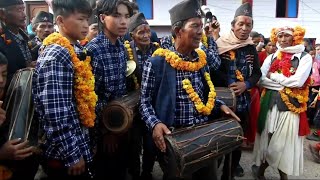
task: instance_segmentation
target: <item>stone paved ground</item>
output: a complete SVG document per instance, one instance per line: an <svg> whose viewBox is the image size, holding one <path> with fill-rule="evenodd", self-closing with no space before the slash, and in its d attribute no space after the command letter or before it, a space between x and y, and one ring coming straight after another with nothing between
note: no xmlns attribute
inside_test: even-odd
<svg viewBox="0 0 320 180"><path fill-rule="evenodd" d="M305 156L304 163L304 174L300 176L296 177L290 176L289 179L320 179L320 164L315 163L308 147L310 143L314 144L315 142L307 140L305 140L304 147L304 158ZM250 151L243 151L243 153L240 164L244 168L245 176L240 178L235 177L237 178L235 179L245 180L249 180L253 179L252 172L251 174L252 158L252 152ZM266 171L265 177L268 179L279 179L279 175L277 171L269 167ZM157 163L156 164L153 174L154 178L154 180L162 180L162 172ZM39 177L40 174L38 174L35 179L37 180L41 179ZM128 176L127 180L131 180L132 179ZM221 171L219 171L218 174L221 174Z"/></svg>
<svg viewBox="0 0 320 180"><path fill-rule="evenodd" d="M314 144L315 142L313 141L305 140L304 147L304 174L300 176L297 177L293 176L289 176L289 179L320 179L320 164L315 163L308 147L310 143ZM245 176L240 178L235 177L237 178L235 179L253 179L252 172L251 174L252 158L252 152L250 151L243 151L243 153L242 158L240 163L243 168L244 168ZM266 171L265 177L268 179L279 179L279 175L277 171L269 167ZM158 164L155 168L154 175L154 179L157 180L162 180L162 172L159 167Z"/></svg>

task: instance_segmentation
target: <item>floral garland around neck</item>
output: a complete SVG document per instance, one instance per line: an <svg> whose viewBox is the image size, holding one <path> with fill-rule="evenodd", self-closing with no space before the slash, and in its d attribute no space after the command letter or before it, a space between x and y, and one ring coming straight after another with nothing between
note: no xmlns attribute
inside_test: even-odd
<svg viewBox="0 0 320 180"><path fill-rule="evenodd" d="M183 89L185 89L189 97L194 104L197 111L201 114L206 115L210 115L215 105L215 100L216 94L214 86L211 80L210 75L208 72L205 72L205 75L204 75L210 90L208 95L208 99L206 105L204 104L198 94L198 93L195 92L194 88L193 88L190 80L189 79L185 79L182 81L183 87Z"/></svg>
<svg viewBox="0 0 320 180"><path fill-rule="evenodd" d="M86 36L85 39L79 41L80 45L83 46L87 45L89 41L89 40Z"/></svg>
<svg viewBox="0 0 320 180"><path fill-rule="evenodd" d="M279 91L281 98L287 107L290 111L298 114L306 111L307 109L308 96L309 92L309 88L311 81L310 77L309 77L304 84L302 88L289 88L287 87L280 91ZM271 65L269 72L274 73L280 73L287 77L291 77L290 76L295 74L295 70L296 69L291 66L291 62L292 54L280 52L277 57L277 58ZM300 107L297 107L290 102L289 97L293 98L298 100Z"/></svg>
<svg viewBox="0 0 320 180"><path fill-rule="evenodd" d="M130 42L129 41L125 41L124 44L125 47L128 53L128 59L129 57L128 61L134 61L133 51L130 45ZM132 75L131 75L133 79L135 85L135 89L139 89L140 87L137 77L133 72Z"/></svg>
<svg viewBox="0 0 320 180"><path fill-rule="evenodd" d="M182 60L176 53L171 51L167 49L159 48L154 52L152 56L160 56L165 57L165 60L174 68L178 70L189 71L197 71L204 67L207 63L206 59L206 55L204 51L200 49L196 49L195 51L196 51L199 57L199 61L195 62L191 62Z"/></svg>
<svg viewBox="0 0 320 180"><path fill-rule="evenodd" d="M235 73L236 79L242 82L244 82L244 78L243 75L240 70L236 69L238 70L235 70ZM236 54L234 50L229 50L231 51L228 51L230 59L230 61L235 61L236 57Z"/></svg>
<svg viewBox="0 0 320 180"><path fill-rule="evenodd" d="M203 45L207 48L208 48L208 38L205 34L204 32L202 35L201 41Z"/></svg>
<svg viewBox="0 0 320 180"><path fill-rule="evenodd" d="M53 33L46 38L43 42L44 46L55 44L59 45L65 48L69 51L73 65L75 73L74 78L74 92L76 100L77 105L77 109L79 113L79 118L82 124L87 127L93 127L94 125L96 116L95 111L96 103L98 98L94 90L95 85L95 81L94 76L92 72L92 67L90 63L92 58L88 55L85 60L81 61L78 57L74 49L69 40L58 33Z"/></svg>
<svg viewBox="0 0 320 180"><path fill-rule="evenodd" d="M197 49L196 50L197 53L199 57L199 61L197 62L191 62L183 61L176 53L166 49L159 48L159 49L154 52L153 56L160 56L165 57L165 60L174 68L178 70L186 71L190 71L192 72L197 71L204 67L207 64L206 59L206 55L203 50ZM210 115L211 112L214 107L216 94L215 89L210 77L209 73L205 72L205 78L209 87L208 101L207 101L206 105L204 104L199 96L195 91L190 80L185 78L182 82L183 87L188 95L191 101L193 102L198 113L205 115Z"/></svg>
<svg viewBox="0 0 320 180"><path fill-rule="evenodd" d="M7 39L3 29L0 25L0 35L2 39L3 39L6 45L10 45L12 42L12 40L11 39Z"/></svg>

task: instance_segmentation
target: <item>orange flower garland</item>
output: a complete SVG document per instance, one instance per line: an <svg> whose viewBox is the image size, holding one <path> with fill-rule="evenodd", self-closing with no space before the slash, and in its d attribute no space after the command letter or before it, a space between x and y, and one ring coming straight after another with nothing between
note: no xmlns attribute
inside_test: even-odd
<svg viewBox="0 0 320 180"><path fill-rule="evenodd" d="M199 61L197 62L191 62L182 60L176 53L171 51L167 49L159 48L154 52L152 56L161 56L165 57L166 61L174 68L178 70L189 71L197 71L204 67L207 63L206 59L206 55L204 51L200 49L196 49L197 54L198 52L199 57Z"/></svg>
<svg viewBox="0 0 320 180"><path fill-rule="evenodd" d="M304 28L300 26L296 26L294 29L293 34L293 42L292 46L299 45L299 44L303 44L304 34L305 36L305 30ZM278 39L277 38L278 30L277 28L273 28L271 31L270 40L272 43L277 43Z"/></svg>
<svg viewBox="0 0 320 180"><path fill-rule="evenodd" d="M77 107L79 114L79 118L82 124L87 127L93 127L94 125L96 116L95 111L96 103L98 98L94 90L95 85L95 81L94 76L92 72L92 67L90 63L92 58L88 55L84 61L79 60L75 51L69 40L58 33L54 33L50 35L43 41L43 45L47 46L53 44L57 44L65 48L69 51L73 65L75 73L74 90L75 97L76 99Z"/></svg>
<svg viewBox="0 0 320 180"><path fill-rule="evenodd" d="M8 45L12 43L12 40L6 38L6 36L3 31L3 29L0 24L0 32L1 36L0 34L1 37L4 41L6 45Z"/></svg>
<svg viewBox="0 0 320 180"><path fill-rule="evenodd" d="M199 61L197 62L187 62L182 60L176 53L166 49L159 48L159 49L154 52L153 56L160 56L165 57L166 61L174 68L178 70L189 71L193 71L191 72L197 71L204 67L207 64L206 59L206 55L203 50L199 49L196 49L196 53L197 52L199 57ZM197 94L192 86L191 81L188 79L184 79L182 82L183 87L191 100L194 104L196 109L200 114L209 115L213 109L215 100L216 94L213 83L212 82L209 73L206 72L204 76L208 84L210 92L209 92L208 96L208 100L205 106L203 102L202 102L198 94Z"/></svg>
<svg viewBox="0 0 320 180"><path fill-rule="evenodd" d="M7 180L11 179L12 175L12 171L6 167L2 165L0 165L0 180Z"/></svg>
<svg viewBox="0 0 320 180"><path fill-rule="evenodd" d="M244 81L244 78L242 74L239 70L237 70L235 71L236 77L237 79L242 82Z"/></svg>
<svg viewBox="0 0 320 180"><path fill-rule="evenodd" d="M235 51L231 51L233 50L229 51L230 59L230 60L234 61L232 60L235 60Z"/></svg>
<svg viewBox="0 0 320 180"><path fill-rule="evenodd" d="M82 46L86 46L84 45L88 44L89 40L86 36L86 38L82 40L80 40L80 45Z"/></svg>
<svg viewBox="0 0 320 180"><path fill-rule="evenodd" d="M307 109L308 96L309 92L310 79L309 77L302 88L289 88L287 87L280 91L279 92L282 100L290 111L298 114L306 111ZM291 64L291 60L292 54L280 52L277 57L277 58L271 65L269 72L276 73L280 73L287 77L289 77L294 74L295 74L295 70L292 66ZM298 100L300 107L296 107L290 102L289 97L293 98Z"/></svg>

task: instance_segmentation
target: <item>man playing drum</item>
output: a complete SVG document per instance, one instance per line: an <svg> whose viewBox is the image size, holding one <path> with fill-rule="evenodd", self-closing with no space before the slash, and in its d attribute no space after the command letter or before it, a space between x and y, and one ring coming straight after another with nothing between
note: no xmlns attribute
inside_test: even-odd
<svg viewBox="0 0 320 180"><path fill-rule="evenodd" d="M164 165L163 156L166 151L166 145L164 140L164 136L171 133L169 128L176 128L187 127L209 121L209 115L217 113L221 111L232 116L239 121L239 118L222 102L215 99L215 91L209 75L209 67L207 63L205 51L198 49L201 39L203 33L200 6L197 1L191 0L184 0L169 10L173 32L175 39L174 45L168 49L158 49L153 55L145 64L142 76L141 91L141 101L140 110L143 119L152 133L152 140L160 151L158 157L160 164ZM214 179L213 162L206 167L201 169L194 174L193 178L198 179ZM164 170L164 179L169 179L167 172Z"/></svg>

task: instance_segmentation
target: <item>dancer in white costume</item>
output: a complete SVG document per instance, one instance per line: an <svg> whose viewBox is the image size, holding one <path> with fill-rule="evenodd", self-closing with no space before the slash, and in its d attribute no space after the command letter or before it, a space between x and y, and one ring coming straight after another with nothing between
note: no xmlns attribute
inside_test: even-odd
<svg viewBox="0 0 320 180"><path fill-rule="evenodd" d="M258 131L255 142L254 149L254 161L257 166L253 166L253 172L257 179L265 179L264 175L265 169L269 166L279 170L281 179L287 179L287 175L292 175L299 176L303 171L303 147L304 135L308 135L308 129L305 111L308 98L308 92L309 76L312 64L312 57L304 51L303 38L306 30L299 26L293 27L287 26L283 26L278 28L273 28L270 39L277 43L278 50L273 54L269 55L261 68L262 76L260 80L260 86L265 89L261 101L261 110L258 123Z"/></svg>

